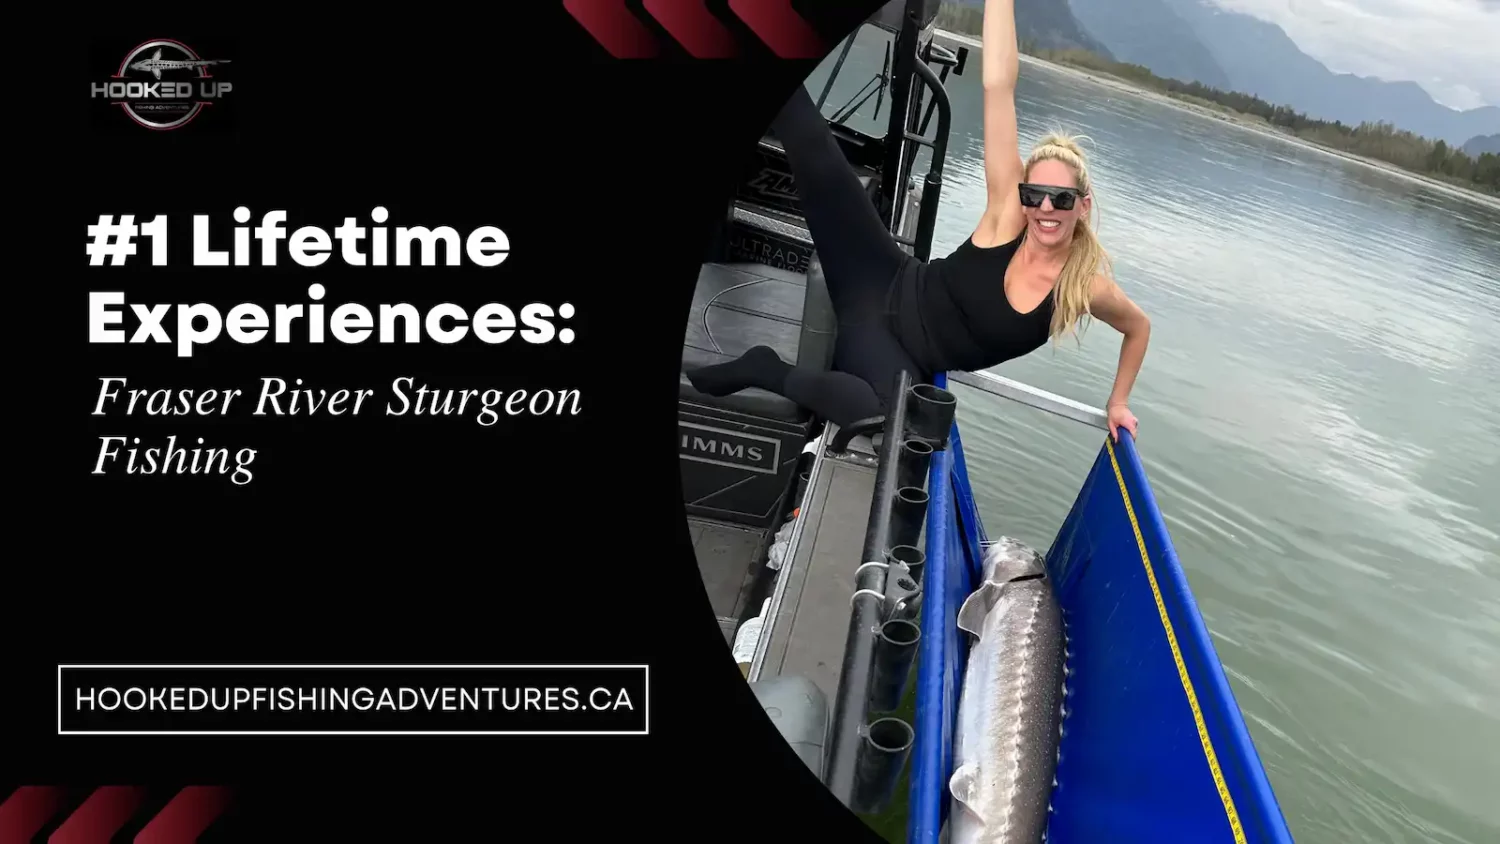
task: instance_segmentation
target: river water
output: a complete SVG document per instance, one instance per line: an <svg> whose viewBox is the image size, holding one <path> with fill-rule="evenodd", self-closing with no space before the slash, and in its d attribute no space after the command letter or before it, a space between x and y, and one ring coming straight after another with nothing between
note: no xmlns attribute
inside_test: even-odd
<svg viewBox="0 0 1500 844"><path fill-rule="evenodd" d="M1153 318L1152 344L1132 398L1142 456L1180 558L1293 833L1299 842L1496 842L1500 835L1500 464L1500 208L1027 62L1017 95L1023 153L1054 123L1089 136L1099 230L1122 286ZM970 473L988 532L1049 547L1102 443L1095 431L956 385ZM949 82L954 119L934 254L945 255L969 235L984 205L979 52L974 50L964 76ZM1083 337L999 366L995 372L1101 407L1111 387L1120 336L1098 322ZM838 77L825 114L847 101L881 66L884 40L863 35ZM871 99L849 123L869 131L887 119ZM830 59L808 82L820 94Z"/></svg>

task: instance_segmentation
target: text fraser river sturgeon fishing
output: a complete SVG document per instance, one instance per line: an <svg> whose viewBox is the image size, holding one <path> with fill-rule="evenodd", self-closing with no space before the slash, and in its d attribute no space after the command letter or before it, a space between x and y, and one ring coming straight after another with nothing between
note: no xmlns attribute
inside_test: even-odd
<svg viewBox="0 0 1500 844"><path fill-rule="evenodd" d="M481 427L493 427L504 416L577 416L581 411L581 392L577 389L502 390L497 388L433 388L408 376L396 377L389 386L389 398L375 403L376 390L306 386L302 378L261 377L251 406L248 391L240 388L134 388L125 377L102 376L92 416L227 417L248 407L252 417L352 416L371 411L387 417L470 417ZM142 447L142 438L103 434L92 474L103 474L116 466L128 474L231 474L234 484L244 485L254 478L248 469L257 450L243 447L232 458L227 448L182 448L174 434L158 445ZM203 447L205 439L198 437L195 444Z"/></svg>
<svg viewBox="0 0 1500 844"><path fill-rule="evenodd" d="M422 415L441 416L475 414L477 423L487 427L495 424L501 415L495 410L502 405L505 415L577 415L580 411L580 392L575 389L506 392L498 389L429 388L410 377L397 377L390 385L391 399L384 404L384 416ZM123 409L124 415L175 416L227 416L242 403L235 401L247 393L241 389L141 389L127 388L126 377L103 377L93 416L104 416L112 409ZM262 377L252 416L358 415L365 409L365 402L376 394L374 389L305 387L302 379Z"/></svg>

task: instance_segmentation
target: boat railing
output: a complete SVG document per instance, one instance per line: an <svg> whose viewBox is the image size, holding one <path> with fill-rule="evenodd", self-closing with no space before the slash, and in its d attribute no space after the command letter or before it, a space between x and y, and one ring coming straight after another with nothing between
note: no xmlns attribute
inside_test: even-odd
<svg viewBox="0 0 1500 844"><path fill-rule="evenodd" d="M920 637L916 620L921 604L920 578L926 554L917 547L928 509L926 478L932 456L947 446L956 401L950 392L927 384L915 384L904 370L896 379L888 414L879 419L881 440L861 560L855 572L846 640L836 693L823 781L839 800L859 813L880 812L891 796L915 738L912 725L892 715L870 718L900 708ZM842 429L828 448L831 454L840 454L856 433L877 421Z"/></svg>
<svg viewBox="0 0 1500 844"><path fill-rule="evenodd" d="M931 139L909 127L904 133L904 139L914 144L932 148L932 163L924 179L916 229L913 240L904 244L911 246L915 257L924 261L929 258L935 231L937 214L941 198L943 169L951 126L951 105L941 80L925 61L915 60L914 65L918 74L932 93L938 119L938 128Z"/></svg>
<svg viewBox="0 0 1500 844"><path fill-rule="evenodd" d="M902 214L900 198L903 194L908 163L913 156L912 141L913 82L919 66L923 65L918 50L922 23L918 3L907 0L892 46L892 67L889 82L890 108L882 168L883 177L879 186L881 212L891 232L900 232Z"/></svg>
<svg viewBox="0 0 1500 844"><path fill-rule="evenodd" d="M951 105L945 85L949 71L962 64L951 52L928 43L925 50L918 44L922 23L917 8L909 8L895 42L895 56L891 82L892 99L882 183L882 207L889 210L888 224L896 240L921 261L929 258L935 233L937 212L941 201L943 171L951 130ZM911 237L904 236L910 205L896 200L908 181L920 147L931 149L931 163L921 188L917 224ZM935 111L938 126L930 137L925 133ZM930 95L926 116L919 118L925 95ZM932 62L942 65L941 73L932 69ZM920 81L922 86L913 91L913 81Z"/></svg>
<svg viewBox="0 0 1500 844"><path fill-rule="evenodd" d="M1107 429L1107 415L1104 410L989 372L953 372L947 374L948 380L1003 398L1096 428Z"/></svg>

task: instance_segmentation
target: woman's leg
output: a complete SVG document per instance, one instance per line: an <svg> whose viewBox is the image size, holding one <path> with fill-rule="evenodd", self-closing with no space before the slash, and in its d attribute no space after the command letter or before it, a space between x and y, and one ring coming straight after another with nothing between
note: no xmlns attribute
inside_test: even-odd
<svg viewBox="0 0 1500 844"><path fill-rule="evenodd" d="M793 171L794 183L817 253L826 273L830 296L836 312L883 302L891 280L909 256L899 246L880 219L868 195L837 144L825 118L821 115L806 88L799 85L771 126L775 136L784 147Z"/></svg>
<svg viewBox="0 0 1500 844"><path fill-rule="evenodd" d="M688 372L688 377L695 389L708 395L725 396L753 386L784 397L819 417L843 425L881 413L881 403L871 385L857 376L843 372L797 367L784 361L769 346L755 346L734 360Z"/></svg>
<svg viewBox="0 0 1500 844"><path fill-rule="evenodd" d="M793 366L783 360L768 346L755 346L738 359L687 373L695 388L709 395L726 395L752 386L786 397L819 417L845 427L857 421L884 413L898 373L904 370L920 381L928 377L909 355L894 334L882 322L862 321L840 325L834 356L835 371Z"/></svg>
<svg viewBox="0 0 1500 844"><path fill-rule="evenodd" d="M887 325L884 310L890 283L909 257L894 241L804 86L799 86L773 123L773 131L787 152L801 204L827 280L830 298L839 324L833 371L799 368L785 362L769 347L757 346L735 360L695 370L687 374L695 389L708 395L725 396L753 386L786 397L819 416L842 426L884 412L884 397L900 368L918 371Z"/></svg>

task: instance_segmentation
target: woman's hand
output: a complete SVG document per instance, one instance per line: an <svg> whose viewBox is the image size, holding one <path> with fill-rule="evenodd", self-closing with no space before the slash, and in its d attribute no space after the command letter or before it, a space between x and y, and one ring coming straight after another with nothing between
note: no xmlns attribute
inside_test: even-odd
<svg viewBox="0 0 1500 844"><path fill-rule="evenodd" d="M1109 430L1114 442L1119 442L1118 428L1123 428L1129 431L1133 438L1137 435L1138 420L1124 403L1110 404L1107 410L1107 421Z"/></svg>

